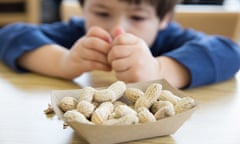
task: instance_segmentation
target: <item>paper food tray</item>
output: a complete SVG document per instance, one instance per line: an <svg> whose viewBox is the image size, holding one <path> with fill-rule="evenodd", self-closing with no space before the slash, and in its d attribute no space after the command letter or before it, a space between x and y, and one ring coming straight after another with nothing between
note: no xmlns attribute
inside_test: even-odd
<svg viewBox="0 0 240 144"><path fill-rule="evenodd" d="M176 132L182 125L192 114L196 110L197 106L185 112L169 117L159 120L155 122L141 124L131 125L117 125L113 126L99 125L92 125L73 122L68 123L76 132L78 134L87 141L92 144L110 144L130 141L134 140L138 140L146 138L150 138L152 137L170 135ZM76 90L56 90L52 91L51 101L54 111L61 120L63 120L63 113L58 106L61 99L66 96L78 97L81 92L81 88ZM169 90L179 97L184 97L185 95L181 92L173 87L165 80L156 80L154 81L143 82L141 83L127 84L127 87L136 87L141 89L145 91L148 86L152 83L161 83L164 89Z"/></svg>

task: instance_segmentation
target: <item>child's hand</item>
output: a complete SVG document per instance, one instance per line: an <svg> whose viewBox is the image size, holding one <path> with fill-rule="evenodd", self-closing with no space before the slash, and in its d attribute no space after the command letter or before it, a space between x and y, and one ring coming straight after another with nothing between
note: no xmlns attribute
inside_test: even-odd
<svg viewBox="0 0 240 144"><path fill-rule="evenodd" d="M112 65L112 69L115 71L117 79L122 80L128 82L134 82L139 81L150 80L159 78L160 69L157 60L152 56L148 46L146 44L143 40L131 34L125 33L125 32L118 29L115 33L114 38L112 45L112 48L109 53L108 58L109 63Z"/></svg>
<svg viewBox="0 0 240 144"><path fill-rule="evenodd" d="M111 43L112 39L110 34L104 30L98 27L92 27L85 36L78 40L74 45L68 54L66 55L64 63L65 63L68 75L70 75L67 77L73 78L77 76L78 76L84 72L95 70L102 70L107 71L111 70L111 66L109 64L107 60L107 55L111 47Z"/></svg>

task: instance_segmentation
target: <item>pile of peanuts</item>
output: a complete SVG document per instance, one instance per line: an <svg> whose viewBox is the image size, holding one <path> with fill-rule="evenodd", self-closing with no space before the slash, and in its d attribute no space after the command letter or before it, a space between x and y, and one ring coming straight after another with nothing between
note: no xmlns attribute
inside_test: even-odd
<svg viewBox="0 0 240 144"><path fill-rule="evenodd" d="M145 92L137 88L127 88L126 84L121 81L117 81L105 89L98 90L91 87L86 87L82 89L81 93L78 98L71 97L67 96L62 98L59 104L59 108L64 112L64 119L66 122L70 122L74 121L82 123L90 124L105 125L126 125L142 123L153 122L183 112L192 108L196 105L195 101L189 97L185 97L181 98L173 94L171 91L162 89L162 85L158 83L153 83L149 85ZM125 103L119 100L121 97L127 100L128 104Z"/></svg>

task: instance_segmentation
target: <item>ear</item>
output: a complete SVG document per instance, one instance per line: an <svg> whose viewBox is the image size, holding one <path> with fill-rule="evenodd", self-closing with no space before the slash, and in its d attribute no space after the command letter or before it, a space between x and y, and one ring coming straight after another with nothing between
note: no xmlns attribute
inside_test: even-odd
<svg viewBox="0 0 240 144"><path fill-rule="evenodd" d="M169 14L168 12L160 22L159 25L159 30L161 30L165 29L168 25L169 21L170 22L172 18L172 13L169 12Z"/></svg>

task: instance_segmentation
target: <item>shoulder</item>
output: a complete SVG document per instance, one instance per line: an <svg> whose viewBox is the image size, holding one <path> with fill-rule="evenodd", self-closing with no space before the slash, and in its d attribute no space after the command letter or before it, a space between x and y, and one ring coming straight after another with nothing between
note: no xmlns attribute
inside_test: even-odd
<svg viewBox="0 0 240 144"><path fill-rule="evenodd" d="M159 35L157 36L164 35L164 34L170 37L173 36L181 36L182 38L182 36L186 37L184 36L191 37L201 37L207 35L205 34L204 33L191 28L184 28L178 23L174 21L173 21L171 22L170 22L166 28L167 29L165 29L161 31L159 31Z"/></svg>
<svg viewBox="0 0 240 144"><path fill-rule="evenodd" d="M62 21L49 24L45 24L41 25L40 26L44 28L50 28L52 29L57 28L55 29L59 28L75 29L81 29L81 30L85 29L85 20L83 18L77 17L73 17L68 21ZM61 29L63 30L65 29Z"/></svg>
<svg viewBox="0 0 240 144"><path fill-rule="evenodd" d="M85 20L83 18L79 17L72 17L69 21L68 23L71 25L83 27L85 26Z"/></svg>
<svg viewBox="0 0 240 144"><path fill-rule="evenodd" d="M83 35L85 34L85 23L84 19L83 19L79 17L72 17L69 21L65 21L57 22L49 24L43 24L39 26L40 31L41 31L48 35L54 35L58 37L60 37L60 35L71 36L73 38L78 38Z"/></svg>
<svg viewBox="0 0 240 144"><path fill-rule="evenodd" d="M173 21L168 24L168 26L163 30L158 32L156 39L159 40L167 42L176 44L177 47L189 41L202 39L203 38L207 36L208 35L204 33L191 28L184 28L179 24Z"/></svg>

